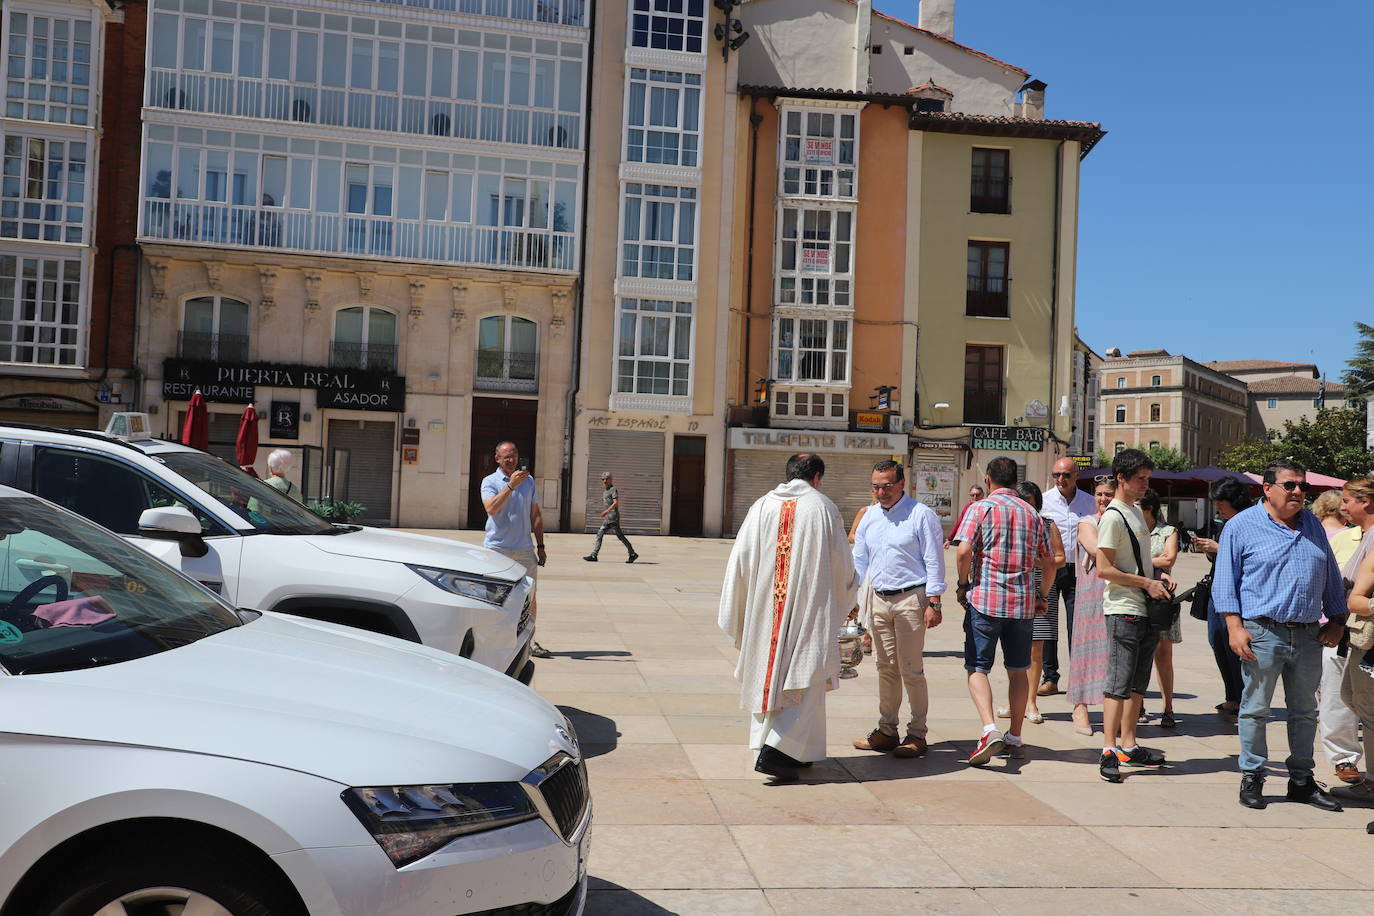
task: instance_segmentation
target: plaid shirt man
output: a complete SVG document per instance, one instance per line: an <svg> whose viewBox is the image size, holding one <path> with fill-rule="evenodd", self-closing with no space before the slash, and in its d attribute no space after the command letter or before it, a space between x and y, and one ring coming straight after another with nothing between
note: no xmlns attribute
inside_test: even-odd
<svg viewBox="0 0 1374 916"><path fill-rule="evenodd" d="M1045 523L1029 504L1018 498L1014 490L1000 487L983 500L971 506L956 533L956 539L970 542L974 552L969 603L986 616L1016 619L1030 619L1034 616L1036 589L1033 573L1037 560L1052 555Z"/></svg>

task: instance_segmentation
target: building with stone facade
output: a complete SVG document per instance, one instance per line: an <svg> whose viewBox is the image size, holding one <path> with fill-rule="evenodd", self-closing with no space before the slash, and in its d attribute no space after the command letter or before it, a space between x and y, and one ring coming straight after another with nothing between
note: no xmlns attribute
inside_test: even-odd
<svg viewBox="0 0 1374 916"><path fill-rule="evenodd" d="M414 0L404 5L365 0L332 3L151 0L144 61L138 236L143 255L138 314L138 360L145 373L140 398L160 434L176 435L190 395L198 388L210 401L212 450L229 451L245 403L264 413L263 452L282 446L298 454L296 473L307 495L360 503L370 523L449 527L484 523L479 488L498 440L513 439L533 472L550 528L565 510L572 428L569 410L582 236L589 21L585 0Z"/></svg>
<svg viewBox="0 0 1374 916"><path fill-rule="evenodd" d="M730 414L726 462L726 531L735 531L751 501L779 479L786 453L814 449L828 462L825 489L847 518L871 502L870 471L875 460L893 457L908 463L911 494L933 507L948 527L958 517L970 484L982 482L988 460L1006 454L1027 478L1047 483L1052 461L1070 451L1085 420L1083 358L1075 346L1074 295L1080 162L1104 134L1097 123L1045 119L1043 84L1018 67L954 41L952 0L924 0L915 25L847 0L750 0L738 12L755 38L740 51L736 157L738 202L726 390Z"/></svg>
<svg viewBox="0 0 1374 916"><path fill-rule="evenodd" d="M1281 433L1286 421L1297 422L1303 418L1312 419L1322 407L1339 407L1346 403L1346 387L1339 383L1325 381L1314 363L1253 360L1209 361L1208 367L1246 383L1249 394L1248 435L1252 437L1270 438Z"/></svg>
<svg viewBox="0 0 1374 916"><path fill-rule="evenodd" d="M1196 466L1213 465L1222 451L1247 437L1248 395L1246 383L1206 365L1162 349L1136 350L1122 356L1119 349L1111 348L1099 368L1099 445L1110 456L1127 447L1160 445L1177 449Z"/></svg>
<svg viewBox="0 0 1374 916"><path fill-rule="evenodd" d="M0 39L5 50L0 146L3 151L3 180L0 184L0 421L96 428L136 394L132 380L134 283L137 253L133 244L135 203L125 182L130 148L136 150L138 83L129 81L124 56L130 42L141 48L138 17L126 27L124 14L112 3L25 0L5 3L0 11Z"/></svg>

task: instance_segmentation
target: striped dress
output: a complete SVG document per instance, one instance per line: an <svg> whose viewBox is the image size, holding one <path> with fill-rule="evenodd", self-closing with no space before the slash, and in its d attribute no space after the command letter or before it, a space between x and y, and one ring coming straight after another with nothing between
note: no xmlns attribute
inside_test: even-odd
<svg viewBox="0 0 1374 916"><path fill-rule="evenodd" d="M1102 606L1105 582L1097 576L1095 565L1080 548L1077 563L1076 594L1067 698L1070 704L1100 705L1103 697L1103 683L1107 667L1108 641ZM1083 523L1098 524L1098 518L1084 518Z"/></svg>

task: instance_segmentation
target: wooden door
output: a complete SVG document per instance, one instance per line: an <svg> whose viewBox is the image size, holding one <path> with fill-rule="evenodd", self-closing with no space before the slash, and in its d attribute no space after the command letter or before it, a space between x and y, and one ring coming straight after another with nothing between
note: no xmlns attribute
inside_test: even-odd
<svg viewBox="0 0 1374 916"><path fill-rule="evenodd" d="M673 446L670 534L681 536L701 536L703 529L705 470L705 437L693 436L675 436Z"/></svg>
<svg viewBox="0 0 1374 916"><path fill-rule="evenodd" d="M537 480L551 475L536 464L536 434L538 402L532 399L510 398L480 398L474 398L470 442L470 471L467 527L473 529L484 528L487 518L481 496L481 481L496 470L494 455L497 443L507 440L513 441L518 448L522 464L527 465Z"/></svg>

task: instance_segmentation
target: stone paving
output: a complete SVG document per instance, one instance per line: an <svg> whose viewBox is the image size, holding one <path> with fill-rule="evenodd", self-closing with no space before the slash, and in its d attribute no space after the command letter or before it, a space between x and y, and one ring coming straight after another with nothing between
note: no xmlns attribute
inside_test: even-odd
<svg viewBox="0 0 1374 916"><path fill-rule="evenodd" d="M715 624L720 581L730 541L634 537L642 560L626 566L620 544L607 543L597 564L583 562L591 536L548 535L550 561L540 578L538 638L556 657L540 663L533 687L573 717L589 758L595 808L588 914L824 914L915 910L955 913L1201 913L1243 910L1250 916L1299 910L1374 912L1374 839L1364 831L1374 811L1353 809L1335 815L1281 800L1285 780L1271 776L1267 811L1238 806L1235 729L1214 714L1220 687L1202 624L1184 617L1184 643L1176 648L1178 730L1142 726L1142 741L1168 751L1169 769L1132 774L1119 786L1101 782L1094 767L1101 740L1075 734L1063 694L1042 701L1046 724L1025 726L1028 760L973 769L962 762L980 732L962 672L961 612L955 605L927 640L931 751L923 760L903 760L857 751L849 743L876 725L876 683L871 657L827 699L830 760L817 764L803 782L772 787L754 772L732 667L737 653ZM1206 567L1201 557L1189 555L1180 559L1179 578L1189 585ZM1281 761L1286 751L1282 725L1270 727L1271 754ZM1318 748L1318 779L1335 781ZM434 532L474 542L480 532ZM1152 692L1146 708L1157 713L1161 702Z"/></svg>

